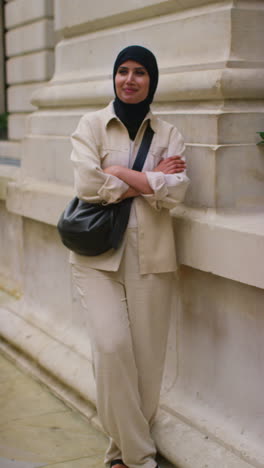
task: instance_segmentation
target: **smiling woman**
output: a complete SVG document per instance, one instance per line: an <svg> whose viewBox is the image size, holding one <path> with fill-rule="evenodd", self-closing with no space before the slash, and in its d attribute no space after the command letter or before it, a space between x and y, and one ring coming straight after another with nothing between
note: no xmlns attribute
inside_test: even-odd
<svg viewBox="0 0 264 468"><path fill-rule="evenodd" d="M87 327L92 345L97 393L97 411L105 431L110 437L110 444L104 462L115 468L157 468L156 449L151 432L159 400L169 325L176 256L172 222L168 208L172 208L182 200L188 185L188 179L185 173L184 146L183 139L176 128L153 115L150 108L158 82L158 69L156 59L152 52L141 46L130 46L120 52L114 64L113 79L115 98L105 109L84 115L72 137L73 149L71 158L74 164L76 195L84 201L105 205L117 204L122 200L130 198L131 206L127 229L121 245L97 256L87 257L71 253L73 277L81 296L87 319ZM153 137L141 172L133 169L138 151L150 126Z"/></svg>

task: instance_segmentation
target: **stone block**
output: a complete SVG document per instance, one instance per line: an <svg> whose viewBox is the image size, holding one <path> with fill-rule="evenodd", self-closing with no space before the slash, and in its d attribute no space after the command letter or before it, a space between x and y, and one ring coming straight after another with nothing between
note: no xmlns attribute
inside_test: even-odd
<svg viewBox="0 0 264 468"><path fill-rule="evenodd" d="M5 202L0 201L0 236L1 240L0 259L0 287L18 298L22 294L23 284L23 257L22 252L23 248L22 227L22 221L21 217L7 212Z"/></svg>
<svg viewBox="0 0 264 468"><path fill-rule="evenodd" d="M69 110L53 110L55 111L45 110L41 111L32 113L28 118L28 133L35 135L66 136L69 137L76 128L79 121L82 115L89 110L90 111L93 109L77 110Z"/></svg>
<svg viewBox="0 0 264 468"><path fill-rule="evenodd" d="M9 183L7 189L7 195L6 200L8 211L47 224L56 226L59 218L66 205L74 195L74 191L72 187L29 179L30 180L25 180L21 183L18 181Z"/></svg>
<svg viewBox="0 0 264 468"><path fill-rule="evenodd" d="M54 70L54 55L53 51L47 50L49 51L43 51L9 59L7 62L7 81L9 85L24 83L26 82L45 81L51 78Z"/></svg>
<svg viewBox="0 0 264 468"><path fill-rule="evenodd" d="M202 146L188 145L186 152L188 170L188 174L192 182L188 190L185 203L195 206L218 208L228 208L253 211L258 207L263 209L264 203L264 179L263 150L259 147L255 145L238 145Z"/></svg>
<svg viewBox="0 0 264 468"><path fill-rule="evenodd" d="M26 133L27 123L27 118L28 114L12 114L9 116L8 123L8 138L11 140L22 140L24 137Z"/></svg>
<svg viewBox="0 0 264 468"><path fill-rule="evenodd" d="M7 92L8 98L8 108L9 112L15 113L20 112L24 113L27 112L32 112L35 108L31 103L31 99L33 92L45 84L43 81L42 83L34 84L16 85L9 87Z"/></svg>
<svg viewBox="0 0 264 468"><path fill-rule="evenodd" d="M257 331L263 329L263 304L264 294L263 290L193 269L184 267L181 271L181 283L182 309L178 311L177 341L178 345L178 373L174 388L163 398L165 407L174 408L174 413L186 421L192 421L194 427L210 435L216 440L221 440L223 445L230 447L253 467L263 464L264 458L262 439L263 415L259 413L258 408L262 400L263 373L261 371L263 357L262 333ZM240 263L236 269L247 267L242 254ZM220 256L222 252L217 244L216 256ZM226 258L230 252L226 252Z"/></svg>
<svg viewBox="0 0 264 468"><path fill-rule="evenodd" d="M6 51L8 58L16 55L22 55L29 52L34 52L40 50L52 48L54 47L54 39L53 20L48 19L44 19L25 26L19 27L13 30L8 31L6 35Z"/></svg>
<svg viewBox="0 0 264 468"><path fill-rule="evenodd" d="M178 257L179 263L198 270L204 271L236 281L260 288L264 289L264 268L263 263L257 260L261 258L264 247L264 225L262 211L249 213L237 213L236 211L228 210L216 211L212 209L192 209L185 207L179 207L172 211L176 221L175 227L176 243L178 247Z"/></svg>
<svg viewBox="0 0 264 468"><path fill-rule="evenodd" d="M258 209L263 209L264 205L264 172L263 149L255 145L236 145L232 146L222 146L217 150L216 169L216 183L217 207L227 207L234 208L239 210L243 209L249 211Z"/></svg>
<svg viewBox="0 0 264 468"><path fill-rule="evenodd" d="M5 18L6 28L10 29L26 23L53 16L53 4L52 0L38 0L37 2L34 0L15 0L8 3L5 8Z"/></svg>
<svg viewBox="0 0 264 468"><path fill-rule="evenodd" d="M261 130L263 123L263 118L264 108L261 106L255 106L251 103L245 107L239 104L229 105L220 102L219 104L209 105L203 102L191 103L186 102L175 105L161 104L157 105L153 104L152 109L157 116L175 125L182 133L186 142L193 144L207 144L211 145L228 144L243 144L256 143L260 140L256 132ZM101 107L87 107L80 110L45 110L31 114L28 120L28 124L29 132L33 134L60 135L69 136L76 127L81 116L86 112L92 112Z"/></svg>
<svg viewBox="0 0 264 468"><path fill-rule="evenodd" d="M14 166L14 165L9 163L10 159L4 160L4 163L2 162L0 157L0 200L6 200L7 194L8 183L17 179L19 174L19 168Z"/></svg>
<svg viewBox="0 0 264 468"><path fill-rule="evenodd" d="M257 69L259 66L263 67L263 54L260 46L258 45L264 42L264 28L263 30L264 14L263 7L260 5L251 5L251 2L246 2L246 5L232 9L232 36L230 60L236 60L254 63Z"/></svg>
<svg viewBox="0 0 264 468"><path fill-rule="evenodd" d="M70 265L68 261L68 252L61 242L56 228L52 226L27 219L23 219L24 253L23 288L24 298L19 305L19 316L44 331L50 337L46 346L32 334L23 347L30 346L31 352L35 351L35 356L45 364L45 368L49 368L52 354L53 354L53 364L57 368L53 352L48 351L48 347L57 348L57 339L62 345L59 350L65 347L65 353L68 346L68 353L73 355L73 359L77 360L76 354L86 359L91 359L91 352L89 338L89 332L86 314L81 306L79 296L72 284ZM5 252L0 252L1 261L10 255L9 264L17 249L19 251L19 244L12 254L6 247ZM11 231L11 220L19 220L22 225L21 217L9 213L10 217L10 227L4 238L7 242ZM32 283L32 274L38 264L39 265L37 278ZM0 269L0 277L5 264L1 262ZM77 372L78 366L74 370L75 377ZM0 209L0 217L2 223L2 213ZM50 292L47 298L47 291ZM58 370L56 374L59 378ZM21 341L23 336L22 332Z"/></svg>
<svg viewBox="0 0 264 468"><path fill-rule="evenodd" d="M218 69L223 65L229 56L230 6L212 9L206 8L196 16L193 11L158 18L154 21L134 23L128 25L122 29L109 29L67 40L60 42L56 49L56 73L54 78L72 80L76 77L83 78L85 77L90 80L94 77L103 79L111 74L113 63L117 54L122 48L135 42L135 35L138 43L149 48L156 54L162 75L168 71L185 71L189 68L193 71L203 69Z"/></svg>
<svg viewBox="0 0 264 468"><path fill-rule="evenodd" d="M221 101L217 104L209 104L204 102L188 103L181 103L168 106L159 104L158 106L153 105L153 109L159 117L173 124L180 130L187 144L205 144L214 145L237 144L256 144L260 139L257 133L263 126L263 120L264 108L261 104L257 105L248 102L247 105L242 105L241 102L229 104L230 103Z"/></svg>
<svg viewBox="0 0 264 468"><path fill-rule="evenodd" d="M106 28L134 21L138 21L148 19L157 16L165 15L190 8L199 7L205 3L201 0L185 0L184 6L179 2L163 0L146 0L143 4L138 1L128 0L124 2L116 0L110 4L106 2L96 4L90 0L86 1L85 4L80 0L76 0L74 4L69 0L56 0L55 5L56 30L62 30L65 36L91 31L98 29ZM206 4L213 4L216 0L207 0Z"/></svg>
<svg viewBox="0 0 264 468"><path fill-rule="evenodd" d="M185 198L185 202L190 205L199 206L215 207L216 201L215 174L215 159L216 157L214 148L209 146L203 146L187 145L186 149L187 173L191 181L191 183L189 187Z"/></svg>
<svg viewBox="0 0 264 468"><path fill-rule="evenodd" d="M261 130L263 123L263 117L264 109L262 105L256 105L251 103L245 106L240 103L228 104L221 101L218 104L210 105L204 102L191 103L167 104L153 104L152 109L154 113L161 118L173 124L180 130L187 144L207 144L211 145L228 144L247 144L251 143L255 144L259 141L259 137L256 132ZM28 117L28 125L29 133L43 135L54 135L69 136L76 127L81 116L86 112L92 112L103 106L87 107L80 110L46 110L35 112Z"/></svg>
<svg viewBox="0 0 264 468"><path fill-rule="evenodd" d="M263 117L264 109L260 102L260 106L252 104L248 102L241 106L239 104L233 106L228 110L228 106L219 117L218 122L218 144L255 144L261 139L257 133L263 126Z"/></svg>
<svg viewBox="0 0 264 468"><path fill-rule="evenodd" d="M23 162L22 171L25 177L27 177L60 184L73 185L73 167L70 158L72 147L69 138L63 137L55 137L33 136L25 139L23 143L23 154L25 155Z"/></svg>
<svg viewBox="0 0 264 468"><path fill-rule="evenodd" d="M0 157L4 158L15 159L20 159L21 155L21 147L20 143L6 140L7 141L0 141Z"/></svg>
<svg viewBox="0 0 264 468"><path fill-rule="evenodd" d="M42 328L49 330L54 327L57 331L63 335L64 330L72 323L72 308L70 305L72 302L71 289L71 275L70 268L68 264L67 251L60 241L58 232L53 226L47 225L28 219L24 221L24 240L25 244L24 248L27 255L24 272L25 278L25 284L24 293L29 304L34 304L38 312L36 315L38 323L42 323ZM33 272L38 270L38 278L35 278L34 285L31 280ZM28 316L26 310L22 309L22 314L26 319ZM55 320L53 315L56 309L56 325L51 323ZM49 291L48 298L46 292ZM41 268L37 267L41 264Z"/></svg>

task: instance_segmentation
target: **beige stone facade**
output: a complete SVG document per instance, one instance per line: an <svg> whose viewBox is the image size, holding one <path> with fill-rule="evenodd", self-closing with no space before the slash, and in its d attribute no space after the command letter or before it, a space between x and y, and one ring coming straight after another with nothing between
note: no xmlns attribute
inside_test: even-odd
<svg viewBox="0 0 264 468"><path fill-rule="evenodd" d="M180 468L226 467L231 468L264 467L263 436L264 432L263 399L264 373L263 321L264 303L264 148L258 145L257 131L264 130L264 75L263 44L264 4L262 0L162 0L94 2L90 0L11 0L5 3L6 47L6 79L8 84L9 140L0 143L0 287L10 293L10 300L1 306L0 329L3 338L56 377L64 385L91 402L95 399L89 343L83 325L83 313L71 281L66 251L59 241L55 226L59 215L72 193L72 170L69 159L70 147L69 136L83 113L104 106L113 96L111 76L112 65L118 51L127 45L136 43L150 48L156 54L160 68L160 84L153 110L163 118L175 124L183 134L187 143L188 172L192 182L185 203L174 211L176 240L181 266L175 288L176 295L160 409L154 431L158 447L163 454ZM21 166L12 164L21 158Z"/></svg>

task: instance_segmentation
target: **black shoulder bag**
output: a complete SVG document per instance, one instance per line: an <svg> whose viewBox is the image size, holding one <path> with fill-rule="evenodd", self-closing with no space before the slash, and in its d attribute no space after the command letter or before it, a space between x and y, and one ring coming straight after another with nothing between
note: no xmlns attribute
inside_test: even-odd
<svg viewBox="0 0 264 468"><path fill-rule="evenodd" d="M120 245L127 227L133 198L128 198L118 203L105 205L88 203L75 197L67 206L59 219L57 227L63 244L68 248L78 254L88 256L94 256L99 255L111 249L117 249ZM137 156L132 169L137 171L141 171L148 153L154 133L148 122Z"/></svg>

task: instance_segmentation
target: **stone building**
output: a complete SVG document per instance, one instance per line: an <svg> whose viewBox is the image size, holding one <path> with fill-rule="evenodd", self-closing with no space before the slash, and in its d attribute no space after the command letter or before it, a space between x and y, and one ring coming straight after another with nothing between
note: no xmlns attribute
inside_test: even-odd
<svg viewBox="0 0 264 468"><path fill-rule="evenodd" d="M258 145L257 131L264 130L264 65L263 54L264 32L264 0L125 0L97 0L2 0L0 99L0 113L8 110L8 140L0 140L0 288L6 293L1 295L0 318L1 348L28 367L65 399L96 421L96 415L87 402L94 403L94 386L89 344L79 301L71 282L66 249L60 244L55 226L60 213L73 193L69 135L74 130L81 115L104 105L113 97L111 74L113 59L122 47L135 43L148 47L156 53L161 71L159 88L153 110L178 127L186 138L188 170L192 182L185 203L173 212L179 264L179 280L175 285L176 294L160 408L154 431L159 450L180 468L264 468L264 414L263 410L264 366L264 146Z"/></svg>

